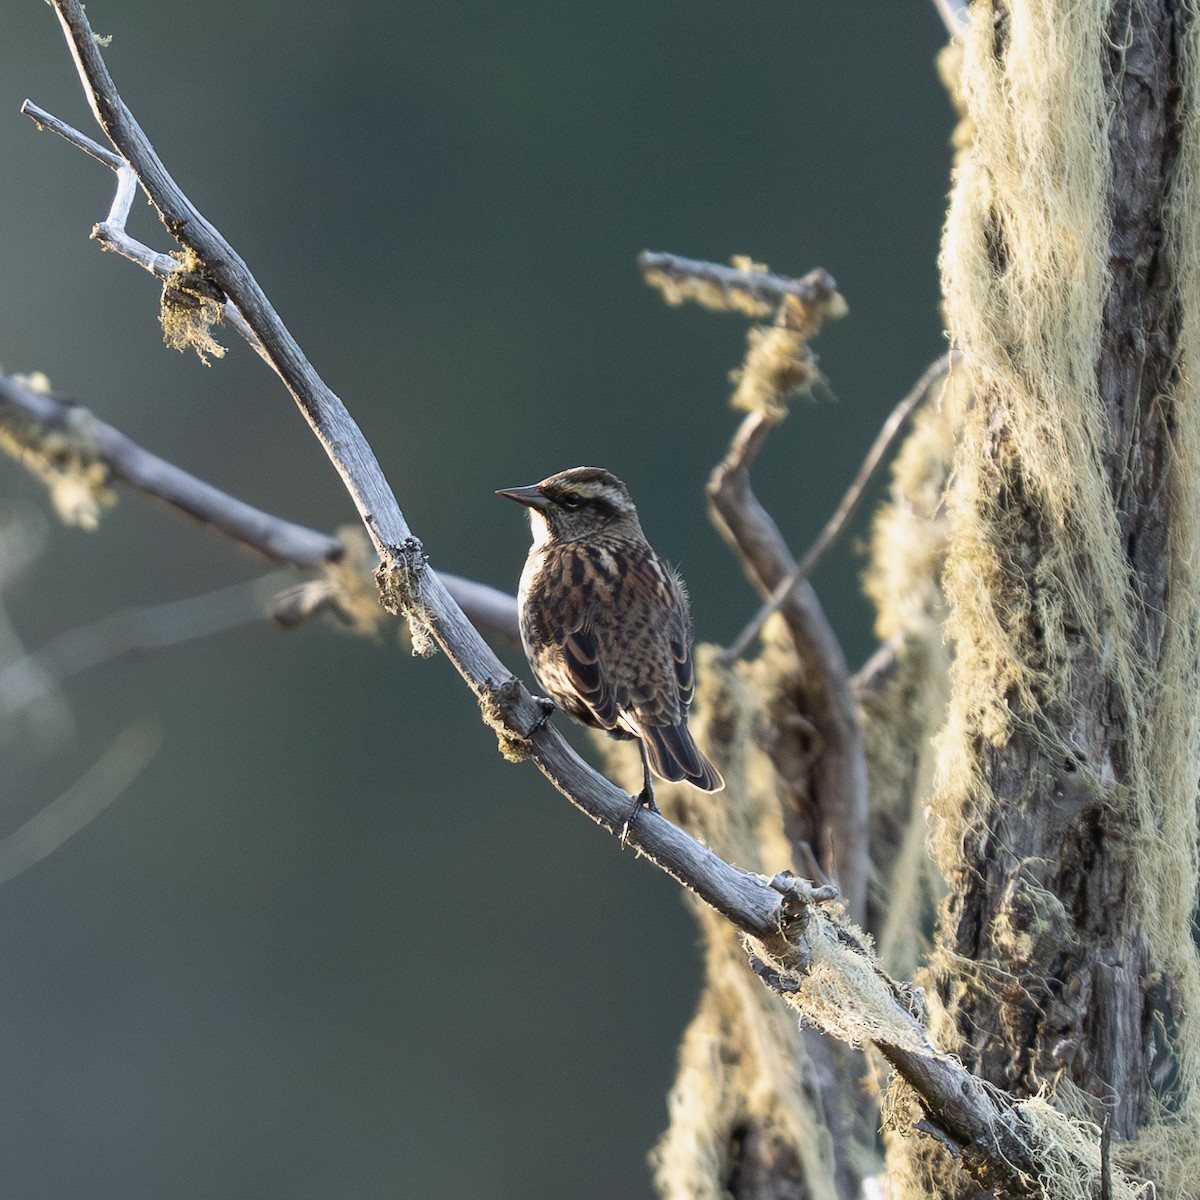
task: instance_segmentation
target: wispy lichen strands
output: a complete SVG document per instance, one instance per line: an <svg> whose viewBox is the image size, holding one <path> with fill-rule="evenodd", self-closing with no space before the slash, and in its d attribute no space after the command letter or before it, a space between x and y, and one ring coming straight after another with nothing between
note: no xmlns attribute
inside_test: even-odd
<svg viewBox="0 0 1200 1200"><path fill-rule="evenodd" d="M1000 0L975 5L964 47L962 87L972 137L958 167L943 255L946 306L955 347L962 350L975 392L956 462L952 539L946 575L954 659L949 721L941 738L934 846L954 893L944 912L933 970L945 1043L996 1085L1027 1093L1055 1084L1058 1102L1098 1119L1094 1096L1110 1106L1115 1157L1167 1185L1197 1170L1195 1034L1188 1024L1200 1001L1195 953L1188 931L1196 894L1197 664L1197 405L1189 372L1200 345L1200 291L1195 284L1197 167L1195 5L1104 0ZM1148 1064L1152 1052L1174 1059L1172 1093L1163 1097ZM1174 97L1182 84L1184 126ZM1145 1031L1161 1022L1157 1044Z"/></svg>

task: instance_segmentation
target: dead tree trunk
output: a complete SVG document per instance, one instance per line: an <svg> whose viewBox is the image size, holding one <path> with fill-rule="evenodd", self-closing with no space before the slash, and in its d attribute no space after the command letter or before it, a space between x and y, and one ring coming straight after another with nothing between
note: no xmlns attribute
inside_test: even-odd
<svg viewBox="0 0 1200 1200"><path fill-rule="evenodd" d="M944 252L944 282L952 341L963 352L974 395L961 435L951 496L952 529L946 571L952 665L949 720L940 740L933 851L951 890L941 910L929 974L941 1044L982 1077L1017 1096L1048 1089L1058 1107L1111 1128L1114 1159L1172 1194L1197 1194L1197 966L1191 931L1196 898L1197 689L1198 407L1197 175L1200 170L1200 16L1181 0L1016 0L974 5L962 63L964 134ZM909 1141L893 1150L893 1163L932 1195L970 1191L946 1156Z"/></svg>
<svg viewBox="0 0 1200 1200"><path fill-rule="evenodd" d="M894 642L892 665L865 685L863 715L871 764L872 855L885 903L869 905L868 918L889 967L905 973L914 965L922 897L919 839L904 824L931 794L931 859L946 888L925 977L939 1047L1014 1098L1044 1094L1064 1113L1106 1129L1100 1154L1169 1195L1200 1195L1199 979L1191 930L1197 897L1197 781L1200 780L1200 13L1180 0L1014 0L976 3L955 74L965 115L943 263L952 343L966 368L918 427L897 469L892 504L878 517L870 589L880 605L881 633ZM752 1179L739 1169L748 1148L736 1103L713 1101L704 1125L708 1168L703 1188L685 1173L659 1170L666 1196L845 1194L856 1172L839 1172L852 1122L842 1116L835 1149L821 1155L790 1134L790 1153L761 1155ZM957 1195L978 1192L967 1156L953 1156L913 1125L936 1132L938 1118L907 1105L903 1086L893 1083L888 1111L896 1117L887 1155L894 1196ZM859 1110L860 1071L842 1059L840 1086L815 1106L812 1061L793 1046L797 1078L779 1113L758 1112L758 1132L796 1129L790 1108L807 1104L811 1120ZM779 641L742 678L759 713L784 675ZM747 1044L735 1020L709 1020L703 1042L738 1065ZM698 1144L696 1109L677 1111L667 1150ZM1067 1197L1088 1189L1054 1176L1029 1180L1029 1192ZM678 1094L696 1097L696 1065L686 1057Z"/></svg>

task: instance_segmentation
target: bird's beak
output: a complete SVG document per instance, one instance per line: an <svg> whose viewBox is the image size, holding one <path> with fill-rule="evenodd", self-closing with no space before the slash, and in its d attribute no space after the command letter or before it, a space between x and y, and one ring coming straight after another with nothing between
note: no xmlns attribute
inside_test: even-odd
<svg viewBox="0 0 1200 1200"><path fill-rule="evenodd" d="M547 498L539 489L537 485L530 485L511 489L498 490L495 494L512 500L536 510L544 510L549 507L550 502Z"/></svg>

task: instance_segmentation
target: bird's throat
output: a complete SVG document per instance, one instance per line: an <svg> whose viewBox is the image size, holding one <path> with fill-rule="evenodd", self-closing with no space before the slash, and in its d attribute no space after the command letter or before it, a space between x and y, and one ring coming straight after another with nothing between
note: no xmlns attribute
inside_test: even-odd
<svg viewBox="0 0 1200 1200"><path fill-rule="evenodd" d="M529 513L532 536L532 549L536 551L546 546L552 540L548 522L544 514L537 509L530 507Z"/></svg>

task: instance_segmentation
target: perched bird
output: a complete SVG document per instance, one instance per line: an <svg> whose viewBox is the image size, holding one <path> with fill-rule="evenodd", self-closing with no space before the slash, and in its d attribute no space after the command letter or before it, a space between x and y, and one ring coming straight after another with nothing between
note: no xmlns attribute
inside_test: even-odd
<svg viewBox="0 0 1200 1200"><path fill-rule="evenodd" d="M682 582L648 544L627 487L608 471L594 467L574 467L531 485L496 492L529 508L534 540L520 580L518 596L522 644L538 681L556 705L581 722L618 737L639 739L645 784L630 812L625 831L642 805L655 810L651 772L668 781L687 781L707 792L723 789L724 779L694 743L686 722L694 690L689 606Z"/></svg>

